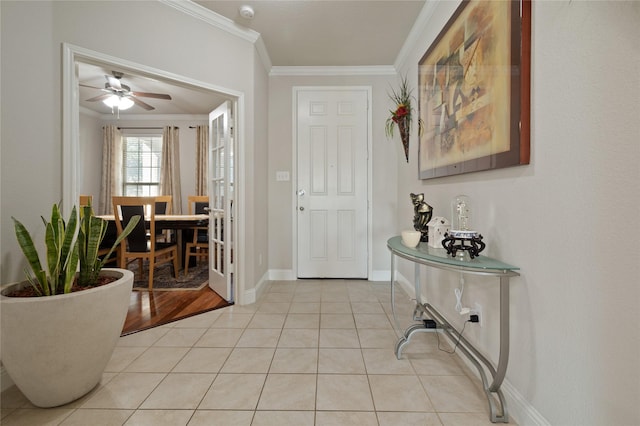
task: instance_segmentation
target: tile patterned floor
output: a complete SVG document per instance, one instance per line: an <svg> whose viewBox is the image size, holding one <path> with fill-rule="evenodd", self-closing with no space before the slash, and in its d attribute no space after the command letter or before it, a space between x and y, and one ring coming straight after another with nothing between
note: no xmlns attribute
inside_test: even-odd
<svg viewBox="0 0 640 426"><path fill-rule="evenodd" d="M418 333L405 350L401 360L396 359L393 350L397 337L392 316L388 283L347 280L270 281L258 304L228 307L121 338L99 386L80 400L53 409L39 409L31 405L14 386L2 393L2 425L119 425L188 426L211 425L332 425L490 425L486 401L478 380L468 373L456 356L438 350L435 334ZM404 313L398 324L404 329L411 321L412 303L405 294L396 301L396 311Z"/></svg>

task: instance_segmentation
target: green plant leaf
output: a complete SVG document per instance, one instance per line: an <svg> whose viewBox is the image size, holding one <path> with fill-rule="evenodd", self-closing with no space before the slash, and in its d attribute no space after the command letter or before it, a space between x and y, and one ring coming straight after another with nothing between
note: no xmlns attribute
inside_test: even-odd
<svg viewBox="0 0 640 426"><path fill-rule="evenodd" d="M48 290L46 273L42 268L38 254L32 239L25 226L19 221L13 217L14 227L17 240L26 259L32 271L34 276L30 275L28 269L25 269L25 273L29 281L39 295L46 294L45 287Z"/></svg>
<svg viewBox="0 0 640 426"><path fill-rule="evenodd" d="M109 259L111 255L116 248L133 230L140 220L142 218L138 215L132 217L127 225L120 235L119 234L117 238L107 255L103 257L104 260ZM102 260L100 268L105 264Z"/></svg>

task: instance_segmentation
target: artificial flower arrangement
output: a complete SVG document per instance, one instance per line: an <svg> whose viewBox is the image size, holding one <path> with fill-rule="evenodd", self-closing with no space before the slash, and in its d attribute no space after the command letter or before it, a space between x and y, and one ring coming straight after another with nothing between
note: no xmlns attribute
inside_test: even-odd
<svg viewBox="0 0 640 426"><path fill-rule="evenodd" d="M403 146L407 162L408 162L409 148L410 129L412 122L412 118L413 108L411 102L411 91L408 87L406 75L401 81L399 93L392 89L392 94L389 95L396 105L395 110L390 110L391 116L386 120L385 127L385 131L387 138L392 138L395 126L397 124ZM421 129L421 123L419 119L419 132Z"/></svg>

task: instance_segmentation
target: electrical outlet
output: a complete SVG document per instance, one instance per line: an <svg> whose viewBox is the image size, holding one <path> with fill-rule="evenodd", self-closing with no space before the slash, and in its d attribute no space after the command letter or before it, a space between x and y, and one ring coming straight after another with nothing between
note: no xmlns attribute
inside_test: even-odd
<svg viewBox="0 0 640 426"><path fill-rule="evenodd" d="M482 309L482 305L476 302L474 306L474 308L471 312L471 314L479 315L478 316L479 321L477 323L481 328L484 320Z"/></svg>

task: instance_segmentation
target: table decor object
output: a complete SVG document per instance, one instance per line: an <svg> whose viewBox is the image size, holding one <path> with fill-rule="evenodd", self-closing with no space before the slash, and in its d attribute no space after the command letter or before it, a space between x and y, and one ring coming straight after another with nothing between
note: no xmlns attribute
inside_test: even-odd
<svg viewBox="0 0 640 426"><path fill-rule="evenodd" d="M444 234L444 238L441 243L442 245L452 257L456 257L460 251L459 256L462 260L466 260L467 252L472 260L484 249L486 245L482 240L483 238L481 234L472 229L472 204L470 198L465 195L459 195L453 198L451 206L452 216L450 231Z"/></svg>
<svg viewBox="0 0 640 426"><path fill-rule="evenodd" d="M414 216L413 221L414 229L421 232L421 242L428 242L428 224L432 217L433 211L432 207L424 201L424 194L422 193L417 194L411 193L410 198L414 207Z"/></svg>
<svg viewBox="0 0 640 426"><path fill-rule="evenodd" d="M442 217L433 217L429 223L427 224L428 228L428 233L430 237L428 243L430 247L438 248L442 248L442 242L446 235L450 229L450 222L446 218Z"/></svg>

